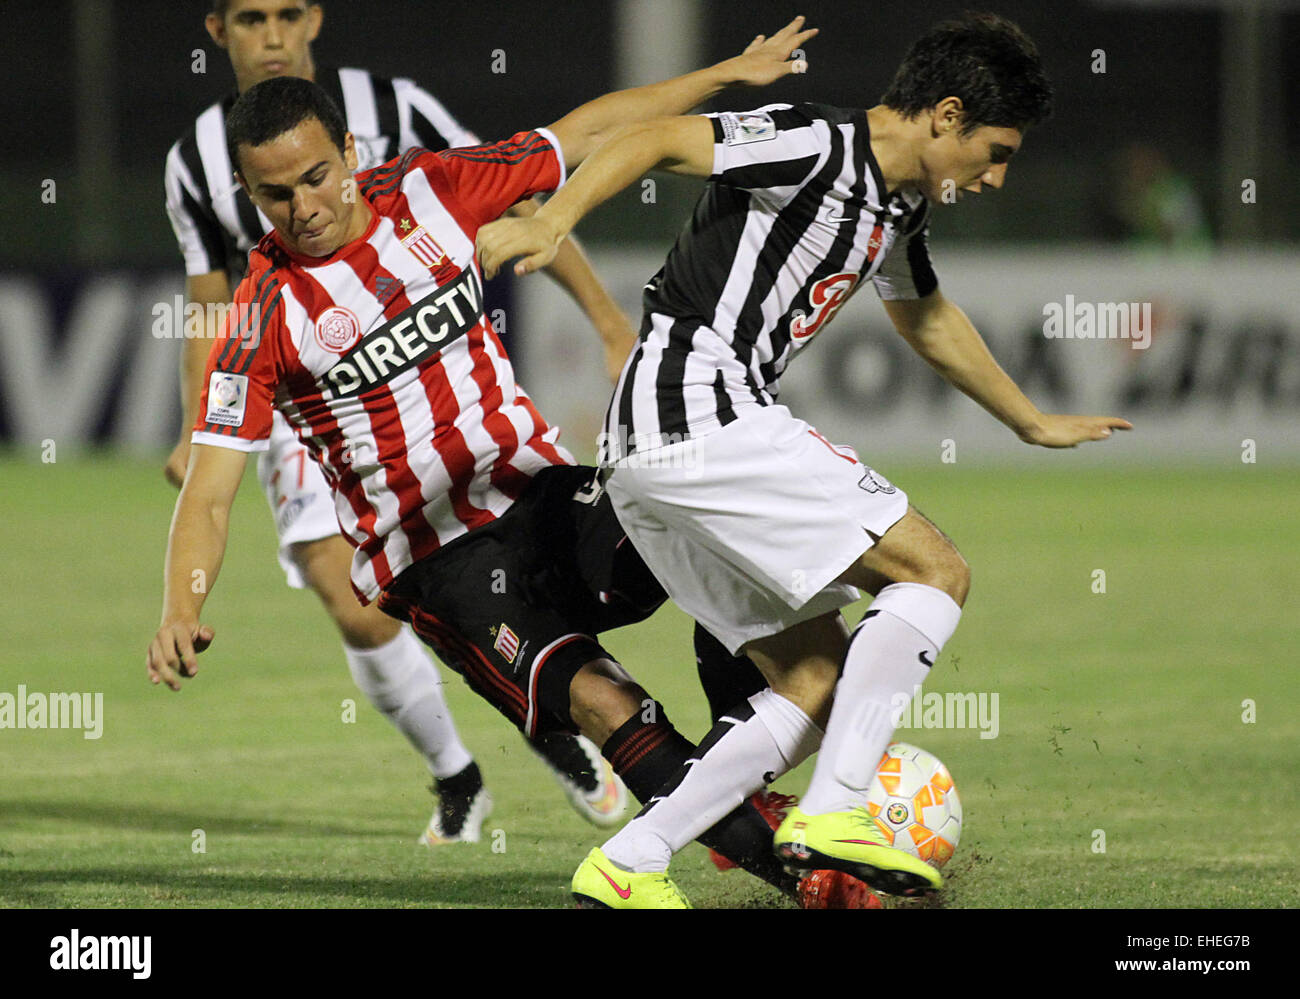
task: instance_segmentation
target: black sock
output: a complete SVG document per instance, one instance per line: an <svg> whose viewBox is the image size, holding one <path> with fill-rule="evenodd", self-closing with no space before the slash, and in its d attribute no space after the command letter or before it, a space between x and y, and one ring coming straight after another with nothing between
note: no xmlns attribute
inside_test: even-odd
<svg viewBox="0 0 1300 999"><path fill-rule="evenodd" d="M444 836L458 836L467 817L474 797L483 788L483 780L477 763L473 761L460 772L445 778L435 778L435 786L439 800L439 808Z"/></svg>
<svg viewBox="0 0 1300 999"><path fill-rule="evenodd" d="M697 622L694 629L694 646L699 677L709 705L712 722L716 724L721 716L730 708L767 688L768 683L759 670L748 657L731 655L723 645Z"/></svg>
<svg viewBox="0 0 1300 999"><path fill-rule="evenodd" d="M476 762L472 760L467 766L457 773L445 778L435 778L435 785L440 795L468 797L478 792L483 785L481 773Z"/></svg>
<svg viewBox="0 0 1300 999"><path fill-rule="evenodd" d="M644 723L641 715L635 716L618 729L602 747L603 754L631 792L647 809L653 807L655 797L668 793L684 773L683 769L697 748L676 730L664 715L661 706L655 703L654 722ZM718 852L750 873L788 893L793 893L798 879L788 874L773 854L773 830L751 802L746 801L698 837L698 842Z"/></svg>

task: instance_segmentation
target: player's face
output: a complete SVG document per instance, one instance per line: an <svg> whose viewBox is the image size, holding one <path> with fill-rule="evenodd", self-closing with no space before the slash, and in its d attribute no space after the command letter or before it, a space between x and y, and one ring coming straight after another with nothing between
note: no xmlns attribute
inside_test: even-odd
<svg viewBox="0 0 1300 999"><path fill-rule="evenodd" d="M225 19L208 14L206 25L214 41L228 52L241 91L273 76L293 76L311 79L314 74L309 45L318 36L322 19L321 7L302 0L231 0Z"/></svg>
<svg viewBox="0 0 1300 999"><path fill-rule="evenodd" d="M942 131L929 145L922 159L924 171L923 193L933 201L950 203L962 196L962 192L981 193L983 186L1001 188L1005 180L1009 160L1020 146L1024 136L1018 129L1006 127L980 126L967 136L962 136L959 128Z"/></svg>
<svg viewBox="0 0 1300 999"><path fill-rule="evenodd" d="M242 170L238 177L255 205L265 214L290 249L309 257L325 257L362 234L368 223L368 214L359 201L353 173L358 165L352 134L348 133L342 155L323 126L316 118L308 118L291 130L260 146L240 145L239 156Z"/></svg>

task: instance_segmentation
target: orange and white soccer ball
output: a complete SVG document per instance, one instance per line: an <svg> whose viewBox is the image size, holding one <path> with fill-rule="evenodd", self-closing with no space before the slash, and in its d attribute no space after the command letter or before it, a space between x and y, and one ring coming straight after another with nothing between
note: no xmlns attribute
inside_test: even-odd
<svg viewBox="0 0 1300 999"><path fill-rule="evenodd" d="M931 753L907 743L895 742L890 745L881 759L867 795L867 810L889 843L939 868L949 860L958 844L962 827L962 807L952 778L945 766Z"/></svg>

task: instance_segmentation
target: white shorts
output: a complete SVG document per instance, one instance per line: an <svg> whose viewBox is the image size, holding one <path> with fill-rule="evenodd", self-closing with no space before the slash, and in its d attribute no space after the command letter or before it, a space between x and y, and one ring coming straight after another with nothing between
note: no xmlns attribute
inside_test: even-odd
<svg viewBox="0 0 1300 999"><path fill-rule="evenodd" d="M734 654L748 641L768 636L857 600L857 589L834 581L882 535L908 511L907 495L859 461L851 448L833 445L782 405L752 409L717 432L628 457L616 464L606 483L617 517L634 545L676 604L716 636Z"/></svg>
<svg viewBox="0 0 1300 999"><path fill-rule="evenodd" d="M274 411L269 448L258 456L258 477L272 511L279 540L278 557L290 587L303 590L307 584L292 556L291 546L297 543L313 541L341 534L335 510L333 494L318 465L279 412Z"/></svg>

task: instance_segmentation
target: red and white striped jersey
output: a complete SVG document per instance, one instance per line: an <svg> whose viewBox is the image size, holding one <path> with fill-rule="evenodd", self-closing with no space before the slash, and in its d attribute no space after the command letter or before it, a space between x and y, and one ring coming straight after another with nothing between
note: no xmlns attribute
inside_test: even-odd
<svg viewBox="0 0 1300 999"><path fill-rule="evenodd" d="M280 410L319 463L333 490L340 529L355 547L351 582L363 602L370 602L406 568L449 541L504 514L535 473L549 465L574 463L522 388L483 310L482 280L474 254L476 230L522 199L561 186L565 170L556 138L545 129L518 134L504 142L432 152L420 148L357 176L359 197L372 216L364 235L324 258L305 257L288 249L272 231L254 247L224 332L209 356L205 391L192 442L250 451L267 448L273 407Z"/></svg>

